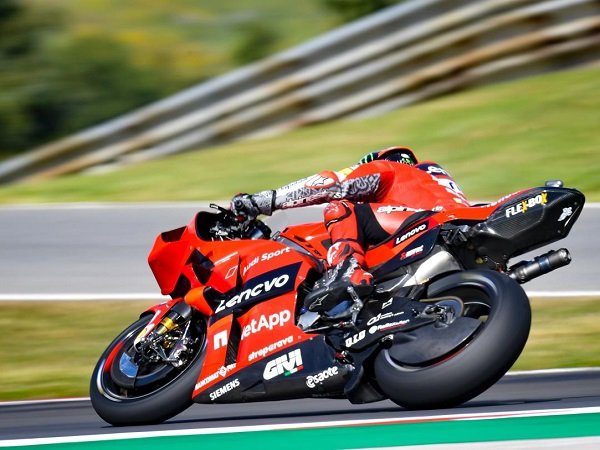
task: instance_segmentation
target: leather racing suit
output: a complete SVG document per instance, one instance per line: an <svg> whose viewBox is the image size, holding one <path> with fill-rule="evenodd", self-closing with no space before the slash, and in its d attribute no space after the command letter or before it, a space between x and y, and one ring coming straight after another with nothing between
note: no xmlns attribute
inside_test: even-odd
<svg viewBox="0 0 600 450"><path fill-rule="evenodd" d="M366 249L380 243L395 233L406 219L416 211L427 210L439 210L458 205L469 206L469 202L450 175L436 163L424 162L414 165L385 160L375 160L338 171L325 171L291 183L275 190L262 191L248 196L259 213L270 215L274 210L292 208L325 203L329 203L324 210L324 220L332 241L327 257L329 266L340 271L340 277L344 272L352 286L370 286L372 278L366 270L364 254ZM350 266L344 263L350 261Z"/></svg>

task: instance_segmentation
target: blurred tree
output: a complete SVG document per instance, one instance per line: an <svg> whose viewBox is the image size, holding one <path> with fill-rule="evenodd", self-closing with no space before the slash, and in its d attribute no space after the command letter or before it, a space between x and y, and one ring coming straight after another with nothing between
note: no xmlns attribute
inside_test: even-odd
<svg viewBox="0 0 600 450"><path fill-rule="evenodd" d="M20 149L28 145L31 129L31 125L25 105L27 99L31 94L29 87L35 83L37 76L45 70L39 63L38 59L45 38L55 30L61 24L61 17L56 12L42 8L35 11L28 10L22 1L16 0L1 0L0 6L0 151L12 151Z"/></svg>
<svg viewBox="0 0 600 450"><path fill-rule="evenodd" d="M247 64L269 56L275 49L278 38L277 33L263 21L254 20L246 23L239 26L238 31L239 37L232 54L234 62L239 65Z"/></svg>
<svg viewBox="0 0 600 450"><path fill-rule="evenodd" d="M322 0L324 5L329 9L335 13L345 22L353 21L361 17L375 12L379 10L400 2L404 0Z"/></svg>
<svg viewBox="0 0 600 450"><path fill-rule="evenodd" d="M251 7L243 0L231 0L223 4L206 0L130 0L126 2L99 0L76 2L69 0L0 0L0 157L34 147L122 113L242 64L246 64L269 55L281 48L282 42L296 44L333 26L320 0L291 4L269 0L258 0Z"/></svg>
<svg viewBox="0 0 600 450"><path fill-rule="evenodd" d="M27 149L109 118L156 99L166 94L159 71L153 71L136 67L126 47L107 37L96 35L72 35L67 39L56 39L54 32L60 29L62 22L60 14L55 11L25 8L24 2L16 0L0 0L0 156Z"/></svg>
<svg viewBox="0 0 600 450"><path fill-rule="evenodd" d="M165 94L159 75L153 72L135 67L130 63L131 57L127 47L107 37L94 35L80 37L67 42L48 52L45 57L48 69L43 82L31 88L33 94L28 98L27 109L35 125L32 137L35 141L41 141L78 130L152 101Z"/></svg>

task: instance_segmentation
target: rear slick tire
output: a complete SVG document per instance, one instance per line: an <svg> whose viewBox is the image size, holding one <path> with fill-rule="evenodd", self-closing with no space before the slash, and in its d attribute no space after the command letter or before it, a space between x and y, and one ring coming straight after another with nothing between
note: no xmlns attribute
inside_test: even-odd
<svg viewBox="0 0 600 450"><path fill-rule="evenodd" d="M531 324L531 311L528 298L521 286L507 276L496 272L475 270L451 274L433 283L428 287L427 294L429 298L441 296L457 296L463 301L465 308L463 315L481 319L487 316L468 343L438 363L420 367L406 366L392 358L385 348L375 357L374 370L376 380L381 389L392 401L408 409L432 409L452 407L463 403L477 396L495 383L509 370L521 353L527 340Z"/></svg>
<svg viewBox="0 0 600 450"><path fill-rule="evenodd" d="M131 325L115 338L102 355L94 369L90 384L90 396L92 405L99 416L108 423L117 426L139 425L160 423L178 414L192 405L192 393L203 363L204 343L188 364L179 370L175 371L167 378L156 381L156 386L146 392L140 392L133 389L129 392L121 392L111 376L111 365L118 364L114 355L119 353L119 349L130 345L138 334L148 323L152 319L152 315L143 317Z"/></svg>

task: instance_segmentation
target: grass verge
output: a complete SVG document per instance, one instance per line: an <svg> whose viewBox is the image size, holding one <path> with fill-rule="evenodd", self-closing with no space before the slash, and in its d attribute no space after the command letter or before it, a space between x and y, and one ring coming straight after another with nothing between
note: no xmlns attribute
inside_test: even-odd
<svg viewBox="0 0 600 450"><path fill-rule="evenodd" d="M600 164L600 134L597 130L600 119L600 67L555 73L487 87L444 97L380 116L362 120L347 120L301 129L272 139L237 142L149 162L102 174L80 174L39 182L0 187L0 203L20 203L91 201L169 201L225 199L237 192L251 192L273 188L324 169L338 169L353 164L368 151L393 145L410 145L422 160L434 160L445 166L455 177L469 198L493 200L519 189L543 184L545 180L560 178L568 185L582 190L590 201L600 201L600 178L596 175Z"/></svg>
<svg viewBox="0 0 600 450"><path fill-rule="evenodd" d="M96 361L106 346L119 332L136 319L149 304L148 302L131 301L127 302L0 302L0 329L5 330L0 336L0 401L87 396L90 376ZM600 298L593 299L532 300L533 322L531 334L525 350L513 369L522 370L563 367L600 366L600 341L597 337L600 320Z"/></svg>

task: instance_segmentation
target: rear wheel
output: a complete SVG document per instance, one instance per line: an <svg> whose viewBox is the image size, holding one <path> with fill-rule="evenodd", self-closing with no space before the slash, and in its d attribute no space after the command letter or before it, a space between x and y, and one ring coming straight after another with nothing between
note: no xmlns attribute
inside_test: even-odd
<svg viewBox="0 0 600 450"><path fill-rule="evenodd" d="M141 318L126 329L108 346L95 367L90 384L90 395L93 407L104 420L114 425L129 425L159 423L183 411L192 404L192 392L203 362L202 356L205 344L205 332L203 323L197 323L192 319L179 325L160 336L156 336L144 345L134 343L135 339L153 317L149 315Z"/></svg>
<svg viewBox="0 0 600 450"><path fill-rule="evenodd" d="M463 316L479 320L480 324L475 332L470 334L457 346L441 357L414 365L399 360L392 355L402 353L387 349L380 351L375 360L374 370L377 382L384 393L397 404L410 409L429 409L456 406L482 393L502 377L514 363L522 351L527 340L531 322L531 313L528 299L521 286L505 275L490 271L469 271L452 274L433 283L427 290L427 297L449 296L458 297L464 304Z"/></svg>

